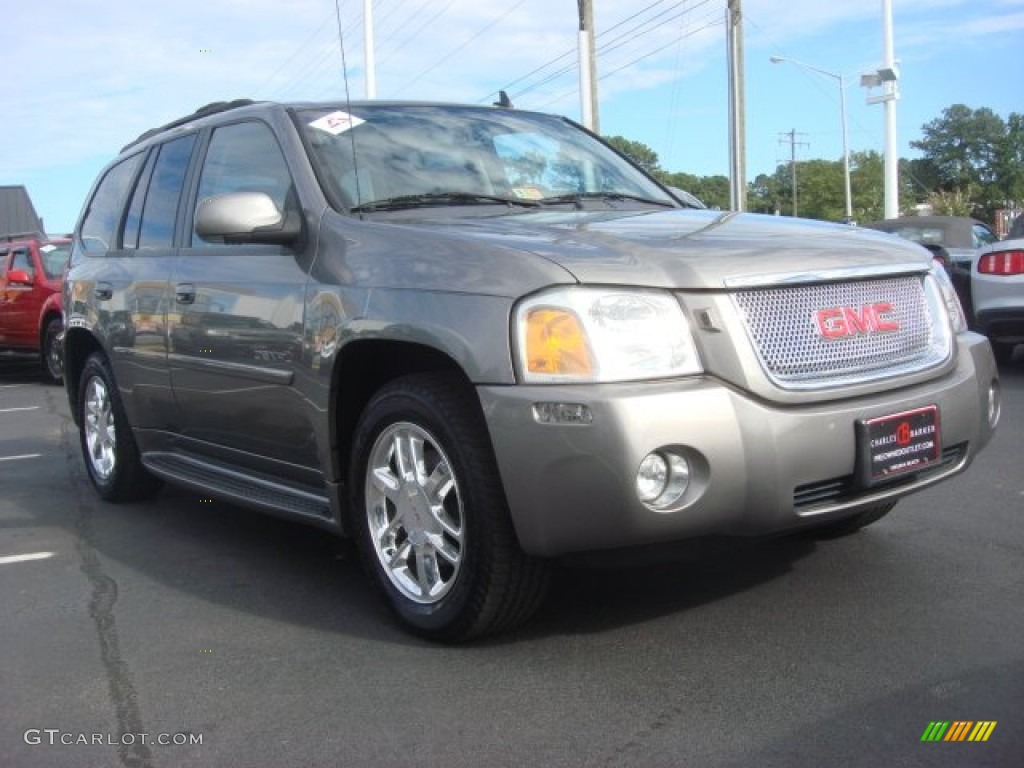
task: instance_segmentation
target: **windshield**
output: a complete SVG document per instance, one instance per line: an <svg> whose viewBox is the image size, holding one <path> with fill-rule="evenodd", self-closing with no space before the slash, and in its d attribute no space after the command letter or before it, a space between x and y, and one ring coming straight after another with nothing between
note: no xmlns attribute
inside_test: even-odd
<svg viewBox="0 0 1024 768"><path fill-rule="evenodd" d="M69 260L71 248L71 243L48 243L40 246L40 254L43 267L45 273L48 278L55 278L62 277Z"/></svg>
<svg viewBox="0 0 1024 768"><path fill-rule="evenodd" d="M299 125L305 133L328 198L342 209L365 211L390 208L453 205L494 205L523 208L597 200L617 207L648 204L676 206L663 190L653 181L582 130L555 116L479 107L408 105L352 105L349 109L331 108L298 111Z"/></svg>

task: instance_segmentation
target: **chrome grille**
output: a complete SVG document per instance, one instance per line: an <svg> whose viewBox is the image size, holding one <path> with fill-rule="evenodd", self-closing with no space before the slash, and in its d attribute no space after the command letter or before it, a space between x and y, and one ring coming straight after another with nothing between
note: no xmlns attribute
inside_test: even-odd
<svg viewBox="0 0 1024 768"><path fill-rule="evenodd" d="M826 283L738 291L733 296L754 347L768 376L778 385L787 388L818 388L865 381L922 370L942 362L949 356L951 342L945 317L936 302L928 300L923 276L903 276L875 280ZM825 338L819 330L816 315L819 310L848 307L856 310L882 302L891 304L893 309L886 317L899 324L899 330L887 332L867 331L832 339Z"/></svg>

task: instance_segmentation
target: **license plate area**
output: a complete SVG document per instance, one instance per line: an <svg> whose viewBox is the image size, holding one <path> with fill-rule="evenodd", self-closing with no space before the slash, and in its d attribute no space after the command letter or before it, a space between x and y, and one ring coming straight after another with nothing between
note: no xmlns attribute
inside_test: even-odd
<svg viewBox="0 0 1024 768"><path fill-rule="evenodd" d="M938 406L930 405L921 408L856 422L858 467L857 472L858 483L862 486L871 486L910 473L922 470L941 458L940 424Z"/></svg>

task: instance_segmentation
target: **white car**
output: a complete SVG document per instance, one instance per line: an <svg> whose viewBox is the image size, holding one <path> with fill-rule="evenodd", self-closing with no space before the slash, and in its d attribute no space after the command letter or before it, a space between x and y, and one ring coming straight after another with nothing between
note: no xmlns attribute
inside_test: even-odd
<svg viewBox="0 0 1024 768"><path fill-rule="evenodd" d="M971 283L976 329L988 337L997 359L1000 363L1010 362L1017 344L1024 344L1024 236L991 244L981 249L977 259L972 266Z"/></svg>

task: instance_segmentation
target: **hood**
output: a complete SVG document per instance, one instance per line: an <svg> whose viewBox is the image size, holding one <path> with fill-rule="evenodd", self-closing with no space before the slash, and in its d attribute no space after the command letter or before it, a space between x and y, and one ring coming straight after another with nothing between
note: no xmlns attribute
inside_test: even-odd
<svg viewBox="0 0 1024 768"><path fill-rule="evenodd" d="M531 252L564 268L582 283L630 285L693 290L719 290L745 282L767 283L792 281L793 275L852 268L890 270L895 265L913 265L925 270L930 264L930 254L920 246L874 231L816 221L717 211L675 210L667 211L589 212L542 211L496 217L421 219L403 223L451 237L480 240L501 248Z"/></svg>

